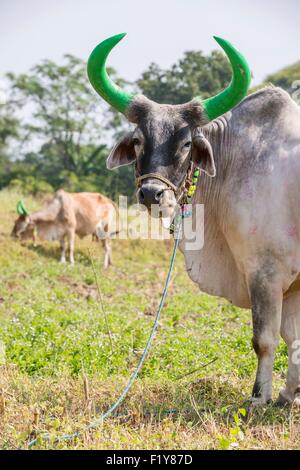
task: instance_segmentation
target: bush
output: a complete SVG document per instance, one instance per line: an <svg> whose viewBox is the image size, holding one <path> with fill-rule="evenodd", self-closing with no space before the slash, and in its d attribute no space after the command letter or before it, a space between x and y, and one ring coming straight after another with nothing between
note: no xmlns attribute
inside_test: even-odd
<svg viewBox="0 0 300 470"><path fill-rule="evenodd" d="M22 179L24 180L16 179L11 180L8 186L9 189L24 193L25 194L30 194L35 196L44 195L42 194L52 193L54 190L52 186L47 182L43 180L39 180L31 176L29 176Z"/></svg>

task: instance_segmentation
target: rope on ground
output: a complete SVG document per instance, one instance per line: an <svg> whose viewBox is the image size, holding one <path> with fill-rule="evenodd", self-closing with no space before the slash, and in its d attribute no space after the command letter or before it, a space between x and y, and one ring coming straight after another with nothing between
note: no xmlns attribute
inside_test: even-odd
<svg viewBox="0 0 300 470"><path fill-rule="evenodd" d="M156 332L161 313L170 282L171 276L180 239L180 233L182 220L180 215L174 235L175 240L168 272L164 288L160 302L152 328L152 329L147 342L143 353L135 370L131 376L130 379L117 400L106 412L79 431L69 434L62 435L54 440L55 443L63 441L68 441L77 437L83 433L97 428L102 425L103 421L113 413L120 405L124 401L136 378L143 365ZM35 438L28 443L28 448L32 447L38 442L39 438ZM50 436L48 435L41 436L43 441L50 442Z"/></svg>

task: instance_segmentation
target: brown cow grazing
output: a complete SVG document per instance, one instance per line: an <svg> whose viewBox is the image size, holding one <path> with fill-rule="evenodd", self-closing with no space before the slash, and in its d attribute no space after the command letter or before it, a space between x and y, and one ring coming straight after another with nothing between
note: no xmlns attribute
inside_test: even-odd
<svg viewBox="0 0 300 470"><path fill-rule="evenodd" d="M98 193L69 193L59 189L55 194L52 200L45 205L42 209L31 214L26 210L22 201L18 201L17 210L19 217L16 221L11 235L22 240L39 238L45 240L59 240L61 248L61 263L65 262L66 245L65 240L67 237L69 243L70 257L70 263L74 264L74 254L75 234L82 238L88 235L96 235L102 242L105 250L104 265L105 268L112 264L111 243L111 235L117 231L114 227L116 219L116 208L113 202L108 198Z"/></svg>

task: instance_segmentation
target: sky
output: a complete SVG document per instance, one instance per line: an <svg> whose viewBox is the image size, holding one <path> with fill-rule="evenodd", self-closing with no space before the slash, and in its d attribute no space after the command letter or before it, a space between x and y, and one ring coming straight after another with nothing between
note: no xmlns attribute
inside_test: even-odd
<svg viewBox="0 0 300 470"><path fill-rule="evenodd" d="M130 81L136 80L151 62L156 62L163 68L167 68L179 59L186 50L202 50L206 53L219 47L213 40L213 35L221 36L231 41L247 58L254 77L253 84L257 84L264 79L267 74L272 73L285 66L300 60L299 34L300 0L148 0L0 0L0 76L9 71L18 72L26 72L40 60L45 58L60 62L64 53L70 53L87 60L92 49L105 38L121 32L127 32L127 35L111 54L108 63L115 68L121 76Z"/></svg>

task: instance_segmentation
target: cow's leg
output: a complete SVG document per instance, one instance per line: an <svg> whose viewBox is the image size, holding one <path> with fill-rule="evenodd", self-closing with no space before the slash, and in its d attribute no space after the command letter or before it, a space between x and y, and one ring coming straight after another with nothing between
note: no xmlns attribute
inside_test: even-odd
<svg viewBox="0 0 300 470"><path fill-rule="evenodd" d="M277 402L280 404L293 404L300 405L300 292L296 292L290 295L287 299L284 300L283 305L281 328L281 334L288 347L289 362L286 386L280 393Z"/></svg>
<svg viewBox="0 0 300 470"><path fill-rule="evenodd" d="M65 237L64 237L60 240L61 256L60 261L61 263L65 263L66 261L66 248Z"/></svg>
<svg viewBox="0 0 300 470"><path fill-rule="evenodd" d="M105 269L109 267L112 263L112 255L111 244L111 240L108 238L106 238L102 240L102 243L105 251L104 260L104 267Z"/></svg>
<svg viewBox="0 0 300 470"><path fill-rule="evenodd" d="M262 270L251 277L250 284L250 290L252 307L253 329L253 346L258 358L258 365L255 383L253 389L251 402L254 404L264 404L270 402L272 397L272 384L273 366L275 350L277 346L279 338L282 306L282 290L279 282L275 280L272 274L272 270L270 266L262 268Z"/></svg>
<svg viewBox="0 0 300 470"><path fill-rule="evenodd" d="M108 263L110 267L112 264L112 243L110 238L107 239L108 249L108 254L109 256Z"/></svg>
<svg viewBox="0 0 300 470"><path fill-rule="evenodd" d="M75 230L70 230L68 234L69 245L69 249L70 263L73 264L74 264L74 255L75 237Z"/></svg>

